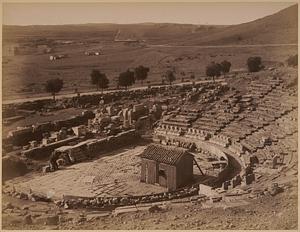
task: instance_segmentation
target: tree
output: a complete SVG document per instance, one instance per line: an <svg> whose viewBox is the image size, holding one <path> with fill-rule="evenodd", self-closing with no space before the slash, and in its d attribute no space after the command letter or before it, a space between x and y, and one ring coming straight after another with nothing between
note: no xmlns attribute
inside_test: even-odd
<svg viewBox="0 0 300 232"><path fill-rule="evenodd" d="M251 72L257 72L261 70L263 68L261 60L261 57L249 57L247 61L248 71Z"/></svg>
<svg viewBox="0 0 300 232"><path fill-rule="evenodd" d="M143 82L146 78L147 80L148 74L148 72L151 70L147 67L145 67L141 65L137 67L136 67L134 71L134 75L136 80L140 80L141 82L142 85L143 83Z"/></svg>
<svg viewBox="0 0 300 232"><path fill-rule="evenodd" d="M218 63L213 62L207 66L206 67L206 75L213 78L213 82L215 79L215 77L219 77L221 74L222 66Z"/></svg>
<svg viewBox="0 0 300 232"><path fill-rule="evenodd" d="M61 88L62 90L63 84L63 80L58 78L54 79L47 80L45 88L46 91L52 94L53 98L54 102L55 100L55 94L59 92L60 92Z"/></svg>
<svg viewBox="0 0 300 232"><path fill-rule="evenodd" d="M168 81L171 86L172 82L176 80L176 78L173 71L169 70L167 70L165 74L165 77L167 81Z"/></svg>
<svg viewBox="0 0 300 232"><path fill-rule="evenodd" d="M214 64L216 65L216 75L217 77L221 75L222 71L222 65L218 63Z"/></svg>
<svg viewBox="0 0 300 232"><path fill-rule="evenodd" d="M91 82L92 84L97 86L97 91L98 91L100 87L102 91L103 94L103 90L107 88L108 88L109 81L107 77L106 78L106 74L102 73L98 70L94 69L90 75L91 77Z"/></svg>
<svg viewBox="0 0 300 232"><path fill-rule="evenodd" d="M298 55L297 54L293 56L290 56L287 60L288 67L289 66L293 66L294 67L298 65Z"/></svg>
<svg viewBox="0 0 300 232"><path fill-rule="evenodd" d="M128 70L124 72L119 74L118 80L119 86L124 86L126 89L127 91L128 86L130 86L134 84L135 83L134 72L129 70L128 68Z"/></svg>
<svg viewBox="0 0 300 232"><path fill-rule="evenodd" d="M229 72L231 67L231 63L229 61L225 60L221 62L221 70L225 77L225 74Z"/></svg>

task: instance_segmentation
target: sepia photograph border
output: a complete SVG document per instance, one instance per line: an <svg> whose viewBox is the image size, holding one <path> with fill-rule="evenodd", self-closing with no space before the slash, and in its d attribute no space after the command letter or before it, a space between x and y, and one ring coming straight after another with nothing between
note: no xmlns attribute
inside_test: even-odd
<svg viewBox="0 0 300 232"><path fill-rule="evenodd" d="M272 2L292 2L298 4L298 17L299 15L299 1L289 1L267 0L261 1L257 0L249 1L251 0L243 1L232 0L228 1L224 0L211 1L193 0L186 1L180 0L182 1L171 0L155 1L143 0L135 1L121 0L99 1L91 0L87 1L79 0L53 0L49 1L45 0L30 0L32 1L26 0L2 0L0 5L2 14L0 20L3 26L3 5L7 3L42 3L40 4L47 3L66 3L70 4L75 3L112 3L116 4L121 3L134 3L138 2L140 3L144 2L157 3L166 2L171 3L178 2L182 3L197 2L207 3L205 2L213 3L211 2L218 3L233 3L244 2L242 3L249 2L256 3L267 2L265 3ZM1 66L1 83L0 81L1 89L1 106L2 104L2 92L3 88L2 83L2 64ZM298 20L298 61L299 59L299 34L300 36L299 29L299 17ZM298 230L287 230L290 231L299 231L299 219L300 211L298 206ZM299 194L300 190L299 185L299 171L298 174L298 205L299 203ZM299 114L299 82L298 84L298 116ZM2 203L1 206L1 220L0 218L1 226L2 231L7 231L2 229ZM299 134L298 136L298 158L299 156ZM255 230L233 230L236 231L257 231ZM2 35L3 37L2 26L1 28L1 44L2 42ZM2 180L2 158L1 161L1 178ZM166 231L164 230L144 230L147 231ZM220 231L218 230L200 230L203 231ZM298 67L298 80L300 73ZM2 106L1 108L1 121L2 119ZM299 170L299 158L298 160L298 172ZM2 54L2 47L1 45L0 52ZM1 197L2 195L2 184L1 186ZM298 129L300 124L298 119ZM2 138L0 143L2 148ZM2 122L1 124L1 133L2 131ZM128 231L126 230L117 230L120 231ZM185 230L188 231L195 231L193 230ZM2 62L2 56L1 57L1 64ZM93 230L86 230L89 231L95 231ZM96 227L95 230L99 230ZM103 231L109 231L108 229ZM230 229L225 231L231 231ZM285 231L284 229L279 231ZM23 231L21 230L15 230L18 231ZM2 137L2 132L0 136ZM266 231L271 231L270 229Z"/></svg>

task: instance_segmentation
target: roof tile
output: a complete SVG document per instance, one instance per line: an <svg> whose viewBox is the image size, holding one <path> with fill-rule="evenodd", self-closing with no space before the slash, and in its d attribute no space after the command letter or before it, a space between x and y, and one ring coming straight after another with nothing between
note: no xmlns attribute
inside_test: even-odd
<svg viewBox="0 0 300 232"><path fill-rule="evenodd" d="M167 164L174 165L185 155L191 155L187 150L187 149L180 148L173 146L166 146L155 144L150 144L139 157L157 161L158 162Z"/></svg>

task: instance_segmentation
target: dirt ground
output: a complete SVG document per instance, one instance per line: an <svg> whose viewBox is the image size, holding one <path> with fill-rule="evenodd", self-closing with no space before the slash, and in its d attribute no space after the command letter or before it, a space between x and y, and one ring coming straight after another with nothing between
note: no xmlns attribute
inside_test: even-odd
<svg viewBox="0 0 300 232"><path fill-rule="evenodd" d="M297 168L294 164L285 168L281 172L275 171L269 174L265 174L249 186L241 186L237 188L244 191L243 195L235 195L236 188L221 194L223 198L220 202L202 201L192 201L188 198L160 203L154 203L159 205L159 210L151 213L148 206L142 210L117 214L110 211L77 209L68 209L58 208L54 203L36 202L26 201L11 197L4 194L2 200L3 209L2 220L3 229L61 229L65 230L74 229L117 229L133 229L137 230L148 229L172 229L176 230L191 229L205 230L214 229L231 229L280 230L297 229L298 223L298 213ZM33 183L37 189L47 191L49 195L58 194L63 190L75 195L79 193L87 196L94 193L88 185L92 175L98 175L93 179L108 180L113 181L115 177L111 167L118 169L118 178L127 178L128 185L137 184L138 180L132 174L140 169L131 164L137 164L135 155L142 151L144 147L139 145L128 149L121 149L97 160L70 166L70 169L63 170L39 177L35 174L13 179L21 185L34 188ZM273 183L278 183L284 191L274 196L265 193L266 189ZM139 186L131 186L129 190L139 193L150 190L139 182ZM108 188L105 194L111 195L120 187L115 183L116 189ZM58 189L47 189L51 180L51 187ZM151 185L152 193L156 187ZM116 158L123 162L115 162ZM99 169L99 162L103 165ZM257 192L264 192L263 194L257 194Z"/></svg>
<svg viewBox="0 0 300 232"><path fill-rule="evenodd" d="M161 192L165 192L168 190L160 186L146 184L140 182L141 170L139 156L146 147L139 145L117 150L103 155L92 161L84 162L64 167L55 172L49 173L29 173L26 175L15 178L6 182L6 186L14 186L17 191L29 192L29 190L60 199L63 195L84 196L88 197L103 196L144 195ZM201 168L206 172L211 165L207 162L205 162L205 154L195 154L195 158L201 163ZM194 176L202 176L198 168L194 165Z"/></svg>
<svg viewBox="0 0 300 232"><path fill-rule="evenodd" d="M113 215L106 211L93 212L82 210L62 210L50 203L40 203L21 200L4 196L2 201L4 206L11 202L11 207L3 211L2 218L2 229L64 229L62 230L74 229L80 230L87 229L102 229L106 230L133 229L137 230L148 229L171 229L175 230L192 229L204 230L217 229L229 229L234 230L238 229L273 230L289 230L298 228L297 213L297 191L296 182L295 178L285 191L275 196L263 196L254 199L250 199L244 196L238 197L226 197L225 200L219 203L210 203L206 202L200 203L191 203L188 201L181 203L167 203L164 208L160 211L151 214L148 210L117 215ZM50 215L58 215L56 222L51 225L45 225L43 218L52 216ZM32 224L24 223L24 219L27 215L31 215L32 220Z"/></svg>
<svg viewBox="0 0 300 232"><path fill-rule="evenodd" d="M12 184L18 189L28 192L30 188L34 192L39 192L45 194L52 194L54 198L60 198L64 195L83 196L87 196L91 197L96 196L118 196L127 194L132 195L141 195L153 192L162 192L166 190L162 187L149 185L140 183L140 164L138 155L144 150L145 146L138 146L134 148L117 150L107 154L105 156L91 162L83 162L71 166L63 167L59 170L55 172L43 174L39 173L25 175L7 182L8 185Z"/></svg>

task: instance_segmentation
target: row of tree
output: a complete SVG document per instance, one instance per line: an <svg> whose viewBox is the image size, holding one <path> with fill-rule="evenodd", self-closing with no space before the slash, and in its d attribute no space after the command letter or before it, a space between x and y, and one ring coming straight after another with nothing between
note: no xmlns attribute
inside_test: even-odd
<svg viewBox="0 0 300 232"><path fill-rule="evenodd" d="M206 75L213 78L213 81L215 77L219 77L222 73L224 75L230 71L231 63L229 61L225 60L220 63L217 63L213 62L206 67Z"/></svg>
<svg viewBox="0 0 300 232"><path fill-rule="evenodd" d="M136 80L141 81L141 84L143 84L143 81L147 79L150 69L141 65L132 70L128 69L128 70L119 74L118 79L118 86L121 86L127 88L135 83ZM94 69L90 75L91 77L91 83L97 87L97 92L100 88L103 92L104 89L108 88L109 83L109 79L107 78L106 74L101 72L101 71Z"/></svg>
<svg viewBox="0 0 300 232"><path fill-rule="evenodd" d="M128 69L124 72L120 73L117 78L118 86L127 88L135 83L135 81L140 81L142 85L144 81L147 79L150 69L141 65L133 69ZM225 60L220 63L213 62L206 66L206 75L213 78L214 81L216 76L217 77L221 76L221 74L226 75L230 71L231 65L230 61ZM97 87L97 91L101 90L102 92L109 87L109 80L104 72L99 71L101 70L93 69L90 75L91 79L91 83ZM51 93L55 100L55 94L61 90L63 86L63 81L58 78L48 80L46 84L46 91ZM251 72L256 72L262 69L265 66L262 66L261 57L249 57L247 61L248 71ZM165 72L162 76L170 85L176 80L175 71L174 69L170 69ZM292 57L290 62L294 65L295 61L295 57ZM195 76L191 74L191 79L195 79Z"/></svg>
<svg viewBox="0 0 300 232"><path fill-rule="evenodd" d="M143 84L143 81L147 79L150 69L141 65L132 70L128 69L124 72L120 73L117 79L118 86L125 87L125 89L134 84L136 80L141 81L141 84ZM100 88L102 92L109 87L109 80L106 75L106 74L97 69L93 69L90 75L91 83L96 86L98 92ZM221 64L213 63L207 66L206 72L207 76L213 77L220 76L220 73L228 73L230 69L231 63L227 61L223 61ZM47 80L46 87L46 91L52 94L54 101L55 99L55 95L62 89L63 85L63 81L58 78L54 79ZM168 70L161 76L171 85L176 79L175 70ZM190 78L196 78L193 74Z"/></svg>
<svg viewBox="0 0 300 232"><path fill-rule="evenodd" d="M206 75L213 78L218 77L222 74L225 76L230 70L231 66L231 64L229 61L225 60L220 63L217 63L213 62L207 66L206 67ZM247 60L247 64L248 70L250 72L257 72L264 68L264 67L262 64L262 62L261 57L257 56L253 57L249 57Z"/></svg>

